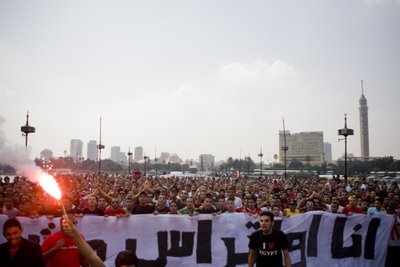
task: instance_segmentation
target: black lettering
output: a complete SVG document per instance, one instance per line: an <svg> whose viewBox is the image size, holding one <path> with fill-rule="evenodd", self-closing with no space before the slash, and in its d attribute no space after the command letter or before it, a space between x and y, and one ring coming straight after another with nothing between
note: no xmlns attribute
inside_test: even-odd
<svg viewBox="0 0 400 267"><path fill-rule="evenodd" d="M313 218L310 227L308 236L307 247L307 256L310 257L317 257L318 255L317 236L319 229L320 223L322 216L323 215L313 215Z"/></svg>
<svg viewBox="0 0 400 267"><path fill-rule="evenodd" d="M179 231L172 231L170 232L171 238L171 249L168 251L167 256L179 257L183 257L192 255L193 254L194 242L194 232L183 232L182 235L182 241L181 246L179 246L181 234Z"/></svg>
<svg viewBox="0 0 400 267"><path fill-rule="evenodd" d="M159 255L157 259L155 260L149 260L139 259L138 265L142 267L162 267L166 266L167 262L167 240L168 232L164 231L157 233L158 241L158 245ZM126 249L134 251L136 255L137 241L136 239L127 239L125 243L126 243Z"/></svg>
<svg viewBox="0 0 400 267"><path fill-rule="evenodd" d="M308 232L297 232L295 233L290 233L286 234L289 244L289 252L297 250L300 250L300 262L294 263L292 261L292 267L306 267L307 263L305 253L305 241L306 233ZM294 245L294 240L298 240L298 244Z"/></svg>
<svg viewBox="0 0 400 267"><path fill-rule="evenodd" d="M375 253L374 255L375 249L375 248L377 229L379 228L381 220L378 218L374 218L370 221L369 226L367 232L365 243L364 256L365 259L374 259Z"/></svg>
<svg viewBox="0 0 400 267"><path fill-rule="evenodd" d="M196 260L197 263L212 263L211 244L212 225L212 221L210 220L199 220L198 223L197 239Z"/></svg>
<svg viewBox="0 0 400 267"><path fill-rule="evenodd" d="M95 240L91 240L87 241L88 243L101 259L104 261L106 260L107 252L107 244L104 240L98 239L93 239Z"/></svg>
<svg viewBox="0 0 400 267"><path fill-rule="evenodd" d="M361 235L355 234L351 235L353 245L349 247L343 247L343 238L344 230L347 218L343 217L337 217L335 221L332 235L331 248L332 258L338 258L357 257L361 257L361 242L362 238Z"/></svg>
<svg viewBox="0 0 400 267"><path fill-rule="evenodd" d="M239 265L246 264L248 259L248 252L242 253L235 253L235 238L222 238L222 240L224 243L227 249L227 260L226 267L234 267L237 265Z"/></svg>

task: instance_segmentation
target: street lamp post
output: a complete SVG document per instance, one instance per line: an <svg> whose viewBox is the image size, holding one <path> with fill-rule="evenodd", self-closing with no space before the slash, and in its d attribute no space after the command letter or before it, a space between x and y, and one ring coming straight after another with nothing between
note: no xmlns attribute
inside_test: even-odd
<svg viewBox="0 0 400 267"><path fill-rule="evenodd" d="M127 154L128 156L128 174L132 173L131 172L131 166L132 152L130 151L130 147Z"/></svg>
<svg viewBox="0 0 400 267"><path fill-rule="evenodd" d="M102 131L101 133L102 127L101 129L102 125L102 119L100 116L100 132L99 145L98 143L97 147L99 151L98 157L99 165L98 173L100 176L101 172L101 150L105 148L105 146L101 143Z"/></svg>
<svg viewBox="0 0 400 267"><path fill-rule="evenodd" d="M287 153L288 147L286 142L286 138L285 123L283 118L283 128L284 142L284 146L281 147L281 148L284 152L284 176L286 180L287 178Z"/></svg>
<svg viewBox="0 0 400 267"><path fill-rule="evenodd" d="M262 158L263 156L262 149L261 149L259 154L258 155L260 158L260 173L261 177L263 175L262 171L263 173L262 164Z"/></svg>
<svg viewBox="0 0 400 267"><path fill-rule="evenodd" d="M147 165L147 160L149 157L148 156L144 156L144 176L146 176L147 170L147 166L146 163Z"/></svg>
<svg viewBox="0 0 400 267"><path fill-rule="evenodd" d="M347 114L345 114L345 124L343 129L339 129L338 131L338 135L340 135L344 136L345 146L345 152L344 157L345 155L344 168L344 176L346 183L347 181L348 176L347 169L347 136L352 135L354 135L354 130L352 129L347 128Z"/></svg>
<svg viewBox="0 0 400 267"><path fill-rule="evenodd" d="M157 176L157 163L158 159L156 158L154 159L155 163L155 176Z"/></svg>

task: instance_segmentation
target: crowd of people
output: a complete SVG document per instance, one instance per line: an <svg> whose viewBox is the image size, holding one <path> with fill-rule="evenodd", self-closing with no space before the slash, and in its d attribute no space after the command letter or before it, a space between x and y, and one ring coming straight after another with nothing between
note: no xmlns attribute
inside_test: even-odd
<svg viewBox="0 0 400 267"><path fill-rule="evenodd" d="M395 216L398 222L400 215L400 188L395 182L389 186L383 180L375 179L350 178L346 181L337 177L328 178L268 177L260 177L256 179L223 176L209 177L171 177L167 178L144 176L108 174L92 174L66 174L54 176L62 192L62 201L55 200L37 184L24 177L15 177L11 182L9 177L0 177L0 214L8 215L9 219L3 226L3 233L10 245L19 232L20 245L27 245L21 235L21 226L15 218L18 216L34 218L45 216L50 219L61 216L61 230L45 239L41 248L46 266L61 266L58 262L71 262L52 256L62 248L69 248L76 244L81 252L75 251L75 266L88 266L87 261L95 262L99 260L74 226L77 217L92 216L116 217L121 218L138 214L170 214L174 216L194 216L198 214L212 214L216 216L222 213L233 213L240 212L259 217L264 235L282 236L282 233L271 232L274 218L279 217L285 218L312 211L320 211L350 215L358 213L371 214L389 214ZM258 236L249 245L249 266L254 265ZM290 264L287 252L287 241L279 241L286 262ZM69 218L64 218L61 205L65 207ZM399 239L399 229L394 227L395 233ZM131 252L125 251L121 257L127 256ZM63 228L63 219L69 224ZM9 246L7 255L12 255ZM32 245L31 251L38 251ZM0 247L0 255L5 247ZM27 256L20 258L27 261ZM82 261L82 254L86 261Z"/></svg>
<svg viewBox="0 0 400 267"><path fill-rule="evenodd" d="M308 178L261 177L257 179L249 179L238 177L173 177L169 178L151 177L137 177L126 175L70 174L66 175L54 175L62 191L62 202L68 212L80 217L88 215L101 216L114 216L121 217L138 214L156 214L192 215L207 213L216 215L227 212L243 212L253 216L259 215L261 211L270 211L276 216L287 217L301 213L317 210L348 215L355 213L384 213L398 216L400 205L400 192L399 187L395 182L388 187L384 180L349 178L348 181L334 177L331 179L314 177ZM24 177L15 177L12 183L8 177L0 178L0 214L4 214L10 217L22 216L34 218L39 216L60 217L62 213L60 202L49 195L37 184Z"/></svg>

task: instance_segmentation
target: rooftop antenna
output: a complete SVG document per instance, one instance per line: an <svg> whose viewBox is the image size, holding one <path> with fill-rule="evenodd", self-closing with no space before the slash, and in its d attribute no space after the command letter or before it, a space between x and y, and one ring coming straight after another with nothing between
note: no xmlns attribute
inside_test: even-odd
<svg viewBox="0 0 400 267"><path fill-rule="evenodd" d="M363 84L363 80L361 80L361 85L362 95L364 95Z"/></svg>

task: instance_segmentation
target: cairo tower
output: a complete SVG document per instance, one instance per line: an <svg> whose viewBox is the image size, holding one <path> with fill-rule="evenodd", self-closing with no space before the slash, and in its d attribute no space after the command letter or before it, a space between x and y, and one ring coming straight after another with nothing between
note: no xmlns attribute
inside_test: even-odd
<svg viewBox="0 0 400 267"><path fill-rule="evenodd" d="M369 141L368 120L368 110L367 101L364 95L363 85L363 81L361 81L361 84L362 94L359 101L359 105L360 125L360 129L361 153L361 157L366 158L370 157L369 156Z"/></svg>

